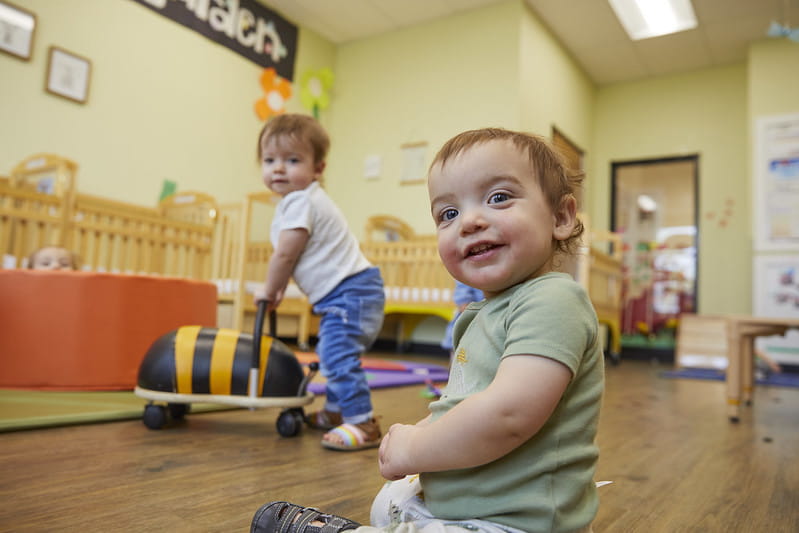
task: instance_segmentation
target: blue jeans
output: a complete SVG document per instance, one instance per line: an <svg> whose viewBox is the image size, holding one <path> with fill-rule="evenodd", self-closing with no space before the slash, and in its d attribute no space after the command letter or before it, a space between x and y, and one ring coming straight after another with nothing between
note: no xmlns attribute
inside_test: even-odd
<svg viewBox="0 0 799 533"><path fill-rule="evenodd" d="M346 422L359 423L371 418L372 408L370 393L365 373L362 368L360 358L376 339L383 323L385 298L382 278L378 268L371 267L342 281L339 285L314 305L313 312L321 316L318 343L316 349L320 362L321 373L327 380L325 410L340 411Z"/></svg>

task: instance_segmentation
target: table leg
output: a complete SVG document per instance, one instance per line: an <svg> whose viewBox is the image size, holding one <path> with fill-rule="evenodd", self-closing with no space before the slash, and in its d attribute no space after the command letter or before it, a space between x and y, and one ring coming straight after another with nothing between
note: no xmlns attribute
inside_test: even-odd
<svg viewBox="0 0 799 533"><path fill-rule="evenodd" d="M745 342L740 333L739 325L733 320L728 320L727 328L728 340L728 365L726 375L727 401L727 413L731 422L738 422L740 418L740 407L742 382L741 369L741 358L742 346Z"/></svg>
<svg viewBox="0 0 799 533"><path fill-rule="evenodd" d="M753 352L753 348L755 337L747 335L742 335L740 342L741 350L740 357L742 368L741 367L742 383L742 400L746 406L752 405L753 395L753 387L754 383L753 378L754 367Z"/></svg>

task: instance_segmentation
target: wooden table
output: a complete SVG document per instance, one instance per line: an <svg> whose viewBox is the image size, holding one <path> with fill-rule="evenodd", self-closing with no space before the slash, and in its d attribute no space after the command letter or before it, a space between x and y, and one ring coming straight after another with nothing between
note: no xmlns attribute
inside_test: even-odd
<svg viewBox="0 0 799 533"><path fill-rule="evenodd" d="M791 318L773 318L736 315L726 316L727 322L728 347L729 363L726 375L728 414L731 422L739 422L741 402L751 405L753 385L753 347L755 338L761 336L784 335L787 330L793 328L799 328L799 319Z"/></svg>

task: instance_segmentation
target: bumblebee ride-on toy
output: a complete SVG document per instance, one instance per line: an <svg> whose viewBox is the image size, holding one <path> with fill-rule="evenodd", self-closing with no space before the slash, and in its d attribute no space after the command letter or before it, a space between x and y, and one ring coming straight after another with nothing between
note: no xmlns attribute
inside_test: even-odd
<svg viewBox="0 0 799 533"><path fill-rule="evenodd" d="M295 436L301 431L304 420L303 406L310 404L315 396L306 389L318 369L318 363L312 363L307 374L291 350L275 337L276 317L274 311L270 315L270 336L262 336L263 324L266 313L266 302L258 303L253 335L229 329L208 328L197 326L184 326L161 336L151 345L140 366L134 394L149 401L144 409L143 422L149 429L160 429L171 419L182 419L187 414L192 403L209 403L254 408L278 407L283 409L276 422L278 433L285 437Z"/></svg>

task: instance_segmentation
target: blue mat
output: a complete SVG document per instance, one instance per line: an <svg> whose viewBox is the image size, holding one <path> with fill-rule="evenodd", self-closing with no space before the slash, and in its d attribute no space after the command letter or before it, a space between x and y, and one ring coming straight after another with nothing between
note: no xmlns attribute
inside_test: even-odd
<svg viewBox="0 0 799 533"><path fill-rule="evenodd" d="M666 378L679 378L723 381L725 378L725 371L712 368L686 368L677 370L660 372L660 376ZM781 373L772 373L767 376L756 379L756 384L762 386L771 386L795 388L799 388L799 374L791 372L783 372Z"/></svg>

